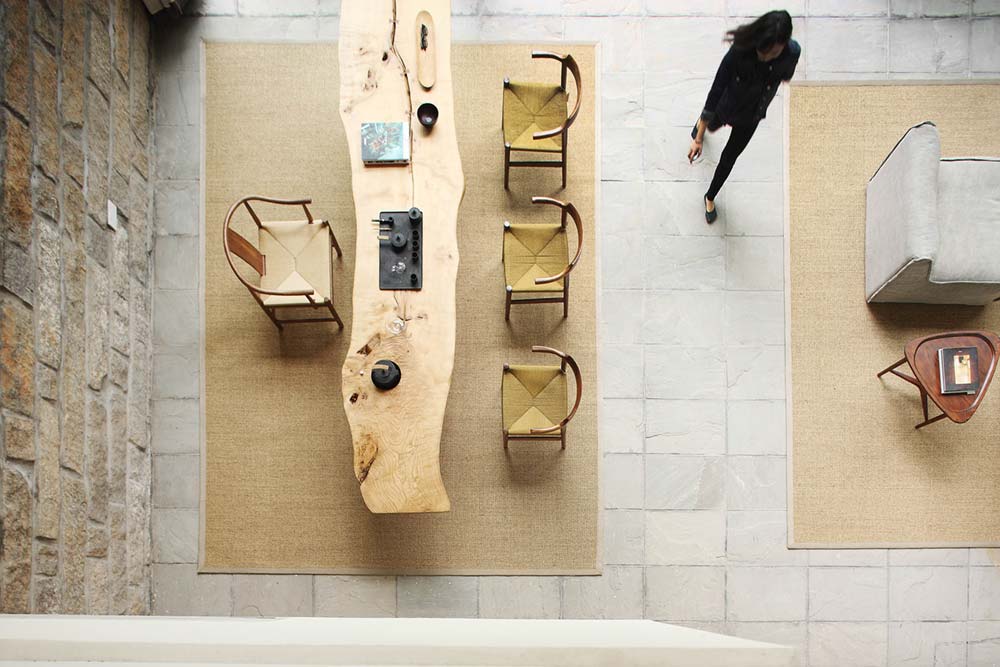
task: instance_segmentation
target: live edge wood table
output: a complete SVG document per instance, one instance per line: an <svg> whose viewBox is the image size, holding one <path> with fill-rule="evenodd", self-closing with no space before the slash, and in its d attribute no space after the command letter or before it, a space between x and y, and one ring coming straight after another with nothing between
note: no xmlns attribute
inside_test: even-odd
<svg viewBox="0 0 1000 667"><path fill-rule="evenodd" d="M905 347L903 359L878 373L877 378L889 372L916 386L921 394L924 421L916 425L918 429L947 417L955 423L963 423L969 420L977 410L989 386L996 367L1000 338L994 333L983 331L965 331L934 334L910 341ZM941 394L940 389L938 350L951 347L975 347L977 351L980 387L976 394ZM928 395L943 413L932 418L928 418ZM908 363L914 373L912 377L896 370L902 363Z"/></svg>
<svg viewBox="0 0 1000 667"><path fill-rule="evenodd" d="M357 231L351 342L342 370L343 402L352 433L355 472L365 504L374 513L442 512L451 509L439 466L440 442L454 359L456 312L455 290L458 264L457 213L464 191L464 179L457 144L450 58L450 0L344 0L341 7L339 57L341 78L340 111L350 152ZM413 206L422 210L423 277L420 290L381 290L379 286L379 231L377 222L380 212L407 211ZM410 125L411 155L408 165L365 167L361 154L361 125L372 122L404 122ZM395 362L401 372L399 383L390 390L374 386L371 373L387 361ZM424 102L432 102L439 111L438 121L429 132L418 122L416 110Z"/></svg>

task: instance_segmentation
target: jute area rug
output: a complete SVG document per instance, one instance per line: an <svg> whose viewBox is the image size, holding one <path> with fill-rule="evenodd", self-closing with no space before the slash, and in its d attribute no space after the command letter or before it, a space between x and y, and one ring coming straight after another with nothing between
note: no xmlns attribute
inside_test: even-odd
<svg viewBox="0 0 1000 667"><path fill-rule="evenodd" d="M918 390L892 375L876 379L876 373L902 357L906 341L932 332L971 329L1000 330L1000 304L983 307L888 304L867 305L865 299L865 206L867 181L908 127L928 119L938 124L943 156L1000 156L1000 115L983 111L1000 105L1000 84L927 85L806 85L792 85L788 106L789 260L786 265L789 335L790 408L789 539L793 547L905 547L992 546L1000 544L1000 393L994 385L973 419L962 426L944 420L917 431L913 428L922 418Z"/></svg>
<svg viewBox="0 0 1000 667"><path fill-rule="evenodd" d="M341 368L350 336L355 225L349 158L339 114L338 44L276 44L210 43L205 45L204 158L204 422L200 570L206 572L530 574L597 574L599 570L595 244L595 47L563 44L577 57L585 78L583 107L571 134L569 188L560 191L558 169L512 171L510 192L504 192L502 178L501 97L503 76L539 81L558 80L558 64L530 59L532 44L457 46L452 50L459 144L467 187L458 222L460 256L456 358L441 447L442 472L453 510L442 514L374 515L363 504L353 472L351 436L341 403ZM230 205L247 194L313 198L313 214L330 220L345 254L334 267L335 304L347 327L341 333L334 324L293 325L280 334L232 273L222 251L223 220ZM501 237L503 221L558 220L556 209L529 204L533 194L574 201L583 215L587 237L583 257L574 272L569 319L563 320L559 305L517 306L505 324ZM552 357L530 353L532 344L550 345L576 356L585 379L583 403L568 430L567 450L549 442L513 443L507 455L502 448L500 391L502 363L552 363ZM289 219L262 205L262 217ZM376 243L375 227L364 243Z"/></svg>

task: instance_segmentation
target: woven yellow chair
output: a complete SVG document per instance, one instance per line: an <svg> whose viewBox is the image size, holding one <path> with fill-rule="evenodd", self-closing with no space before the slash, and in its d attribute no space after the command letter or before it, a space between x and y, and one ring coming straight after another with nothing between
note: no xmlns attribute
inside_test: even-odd
<svg viewBox="0 0 1000 667"><path fill-rule="evenodd" d="M568 131L579 113L581 98L581 76L578 64L572 56L534 50L531 57L554 59L561 63L560 85L511 82L508 77L504 79L502 120L505 156L504 163L504 187L509 190L509 175L511 167L560 167L562 171L562 188L567 185ZM559 160L511 160L511 151L559 154ZM572 110L568 110L569 94L567 87L567 72L571 72L575 80L576 98Z"/></svg>
<svg viewBox="0 0 1000 667"><path fill-rule="evenodd" d="M582 398L582 379L578 365L570 355L550 347L532 346L532 352L552 354L560 358L560 364L555 366L515 365L505 364L503 368L502 392L503 443L506 450L509 440L539 439L544 440L560 440L562 449L566 448L566 426L576 413ZM576 391L573 407L567 411L567 365L571 368L574 375Z"/></svg>
<svg viewBox="0 0 1000 667"><path fill-rule="evenodd" d="M343 328L343 323L333 304L333 252L342 257L342 251L328 221L314 219L307 206L312 200L283 200L249 195L240 200L231 207L225 219L224 230L224 246L226 258L233 272L280 331L284 324L333 321ZM263 222L251 206L252 201L291 206L301 206L305 212L306 220ZM258 234L256 246L230 227L234 216L241 206L246 208L257 228ZM234 255L248 264L259 277L259 285L252 284L239 273L233 260ZM313 317L316 310L328 311L330 316ZM277 316L278 311L292 314L281 318ZM306 309L308 317L296 316Z"/></svg>
<svg viewBox="0 0 1000 667"><path fill-rule="evenodd" d="M534 223L512 224L508 221L504 222L502 259L504 264L506 287L505 320L509 320L511 305L519 304L563 303L563 317L568 316L568 306L570 273L581 258L584 234L580 215L574 205L546 197L532 197L532 203L558 206L562 210L560 223ZM567 218L571 218L575 224L577 235L577 248L575 256L570 261L567 234ZM515 300L514 295L527 295Z"/></svg>

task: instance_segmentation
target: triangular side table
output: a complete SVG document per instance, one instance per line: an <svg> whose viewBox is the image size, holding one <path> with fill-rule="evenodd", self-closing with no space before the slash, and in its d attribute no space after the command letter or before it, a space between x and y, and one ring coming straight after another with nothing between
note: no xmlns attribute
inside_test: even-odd
<svg viewBox="0 0 1000 667"><path fill-rule="evenodd" d="M921 393L924 421L916 425L918 429L947 417L955 423L963 423L969 420L977 410L990 384L996 368L1000 339L995 333L984 331L966 331L933 334L910 341L905 347L904 358L878 373L877 378L890 372L916 386ZM942 394L940 390L940 378L938 364L938 350L949 347L975 347L978 352L978 370L981 388L974 394ZM931 418L928 417L928 395L943 413ZM905 362L909 364L915 377L894 370Z"/></svg>

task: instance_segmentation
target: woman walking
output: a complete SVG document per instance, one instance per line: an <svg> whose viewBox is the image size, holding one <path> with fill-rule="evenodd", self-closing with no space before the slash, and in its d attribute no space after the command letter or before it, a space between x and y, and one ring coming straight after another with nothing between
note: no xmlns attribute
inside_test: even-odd
<svg viewBox="0 0 1000 667"><path fill-rule="evenodd" d="M737 159L749 142L781 82L792 79L801 51L799 44L791 39L792 24L790 15L784 9L768 12L752 22L728 31L725 39L732 44L720 65L700 117L692 130L692 141L688 155L689 163L701 155L705 131L713 132L723 125L732 126L731 134L722 153L710 186L704 197L706 221L710 224L716 220L718 214L714 201L719 191L729 175Z"/></svg>

